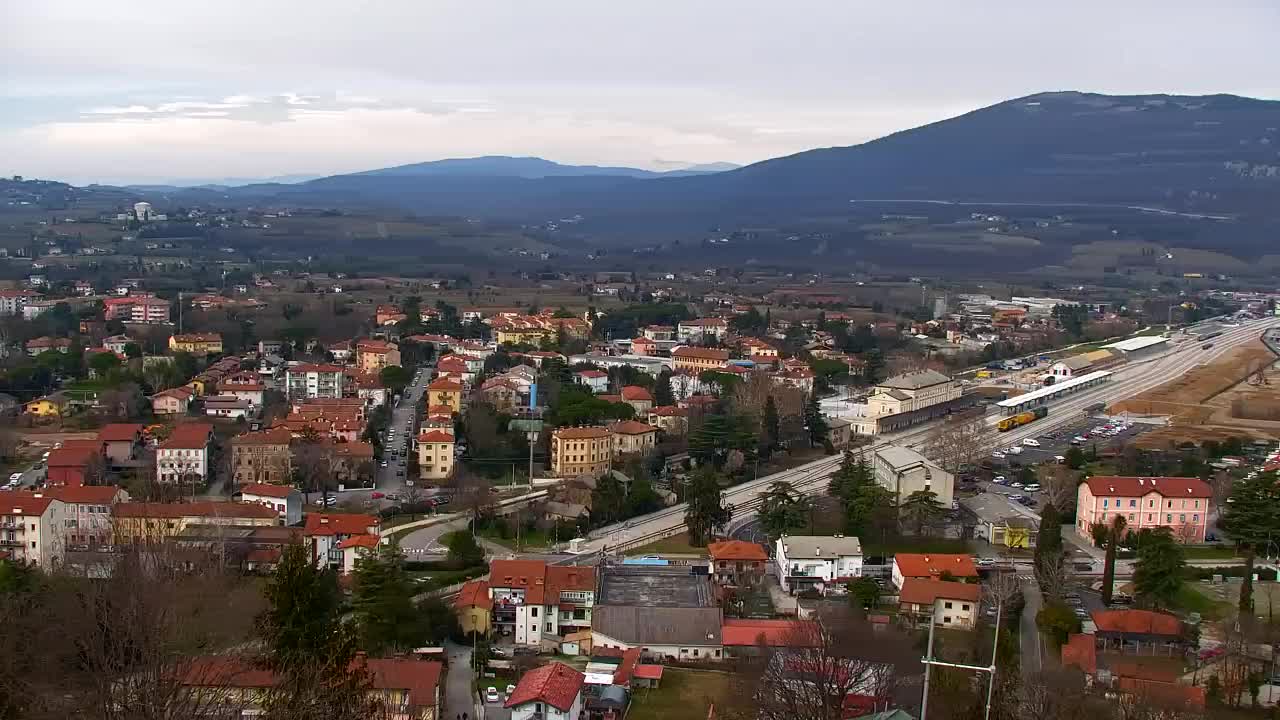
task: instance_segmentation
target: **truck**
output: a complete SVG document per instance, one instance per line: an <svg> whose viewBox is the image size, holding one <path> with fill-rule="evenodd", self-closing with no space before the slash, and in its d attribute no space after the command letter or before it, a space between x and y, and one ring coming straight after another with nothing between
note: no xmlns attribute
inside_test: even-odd
<svg viewBox="0 0 1280 720"><path fill-rule="evenodd" d="M1048 407L1038 407L1032 410L1023 412L1000 420L997 424L997 430L1001 432L1009 431L1030 423L1047 416L1048 412Z"/></svg>

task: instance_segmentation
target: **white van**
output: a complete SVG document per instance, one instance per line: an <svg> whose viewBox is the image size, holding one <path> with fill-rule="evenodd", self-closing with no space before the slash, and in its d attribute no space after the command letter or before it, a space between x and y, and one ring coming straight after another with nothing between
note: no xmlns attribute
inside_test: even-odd
<svg viewBox="0 0 1280 720"><path fill-rule="evenodd" d="M1039 441L1033 438L1027 438L1022 440L1022 445L1029 447L1037 448L1041 445Z"/></svg>

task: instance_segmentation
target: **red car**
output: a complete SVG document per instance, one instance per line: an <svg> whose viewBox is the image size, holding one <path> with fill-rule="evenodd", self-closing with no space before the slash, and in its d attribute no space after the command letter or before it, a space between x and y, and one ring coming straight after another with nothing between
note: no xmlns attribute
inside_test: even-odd
<svg viewBox="0 0 1280 720"><path fill-rule="evenodd" d="M385 497L384 493L377 491L371 492L371 498L376 500L377 499L381 499Z"/></svg>

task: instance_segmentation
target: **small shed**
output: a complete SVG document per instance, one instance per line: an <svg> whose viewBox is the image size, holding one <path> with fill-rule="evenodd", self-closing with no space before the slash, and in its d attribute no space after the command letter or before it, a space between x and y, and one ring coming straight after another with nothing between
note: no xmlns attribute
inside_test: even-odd
<svg viewBox="0 0 1280 720"><path fill-rule="evenodd" d="M654 664L638 664L635 669L632 680L633 687L658 688L663 674L663 666Z"/></svg>

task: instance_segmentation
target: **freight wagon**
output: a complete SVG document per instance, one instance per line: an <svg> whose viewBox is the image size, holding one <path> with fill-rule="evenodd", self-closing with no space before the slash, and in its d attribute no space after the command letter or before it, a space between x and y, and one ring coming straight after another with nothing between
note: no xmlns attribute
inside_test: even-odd
<svg viewBox="0 0 1280 720"><path fill-rule="evenodd" d="M1048 407L1037 407L1035 409L1017 414L1000 420L997 424L997 429L1002 432L1011 430L1018 427L1028 424L1044 417L1048 414Z"/></svg>

